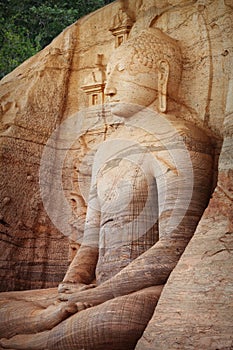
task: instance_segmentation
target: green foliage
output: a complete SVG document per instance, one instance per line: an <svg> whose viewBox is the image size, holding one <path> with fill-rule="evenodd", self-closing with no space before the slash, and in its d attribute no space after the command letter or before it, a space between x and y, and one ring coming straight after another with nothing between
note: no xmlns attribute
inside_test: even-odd
<svg viewBox="0 0 233 350"><path fill-rule="evenodd" d="M79 18L113 1L113 0L36 0L5 0L0 2L0 78L7 74L25 60L49 44L53 38L57 36L64 28L73 23Z"/></svg>
<svg viewBox="0 0 233 350"><path fill-rule="evenodd" d="M29 33L27 29L23 27L16 28L12 23L5 23L4 27L1 29L0 42L1 47L0 50L0 79L6 74L12 70L29 57L33 55L37 52L37 46L33 44L29 37Z"/></svg>

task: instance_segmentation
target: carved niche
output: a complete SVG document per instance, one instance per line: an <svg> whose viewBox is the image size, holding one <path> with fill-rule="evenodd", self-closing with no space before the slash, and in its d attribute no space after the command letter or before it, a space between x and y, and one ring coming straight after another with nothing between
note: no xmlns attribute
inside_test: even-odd
<svg viewBox="0 0 233 350"><path fill-rule="evenodd" d="M109 30L110 30L115 37L115 48L119 47L120 45L128 39L129 34L134 22L129 15L124 7L122 6L119 10L117 14L113 17L112 24Z"/></svg>
<svg viewBox="0 0 233 350"><path fill-rule="evenodd" d="M95 67L89 75L88 74L86 78L84 81L84 85L81 87L84 92L88 95L88 107L96 105L103 104L104 102L104 98L105 76L105 67L102 62L103 62L103 54L97 54L97 60L95 64Z"/></svg>

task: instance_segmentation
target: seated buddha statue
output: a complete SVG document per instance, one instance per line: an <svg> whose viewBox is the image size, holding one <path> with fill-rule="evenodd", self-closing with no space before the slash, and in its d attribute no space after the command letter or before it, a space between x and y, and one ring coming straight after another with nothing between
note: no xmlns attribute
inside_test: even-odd
<svg viewBox="0 0 233 350"><path fill-rule="evenodd" d="M164 286L191 238L209 200L212 184L212 157L210 139L194 121L181 115L178 93L182 70L182 57L179 43L158 29L150 28L129 39L115 50L108 63L105 93L108 107L113 115L121 119L122 124L111 137L99 146L93 162L91 185L86 217L83 241L56 293L40 291L2 293L0 319L1 347L5 349L70 350L95 350L102 349L127 350L134 349L153 314Z"/></svg>

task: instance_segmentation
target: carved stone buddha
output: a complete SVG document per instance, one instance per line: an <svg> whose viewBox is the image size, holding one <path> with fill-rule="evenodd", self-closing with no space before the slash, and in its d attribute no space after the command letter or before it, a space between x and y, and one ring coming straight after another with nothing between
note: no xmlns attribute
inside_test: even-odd
<svg viewBox="0 0 233 350"><path fill-rule="evenodd" d="M157 29L151 28L140 33L116 49L108 64L105 91L111 113L122 119L123 123L98 149L94 158L92 178L83 242L58 289L60 296L54 294L48 299L40 297L44 291L12 293L5 293L5 302L2 298L0 333L5 339L1 339L1 348L18 349L68 349L94 349L134 349L153 313L164 285L192 236L209 199L212 183L212 157L209 139L202 130L179 114L179 103L178 92L182 71L182 57L178 42L172 39Z"/></svg>

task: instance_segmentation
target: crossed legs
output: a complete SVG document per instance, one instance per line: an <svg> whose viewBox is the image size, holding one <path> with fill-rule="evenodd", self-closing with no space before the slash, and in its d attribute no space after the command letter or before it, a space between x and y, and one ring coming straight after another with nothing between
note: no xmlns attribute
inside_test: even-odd
<svg viewBox="0 0 233 350"><path fill-rule="evenodd" d="M111 350L129 350L134 349L153 313L163 286L155 286L124 296L115 298L97 306L84 310L73 315L59 324L49 331L33 334L25 334L17 335L9 339L2 339L0 343L3 349L40 350L102 350L106 349Z"/></svg>

